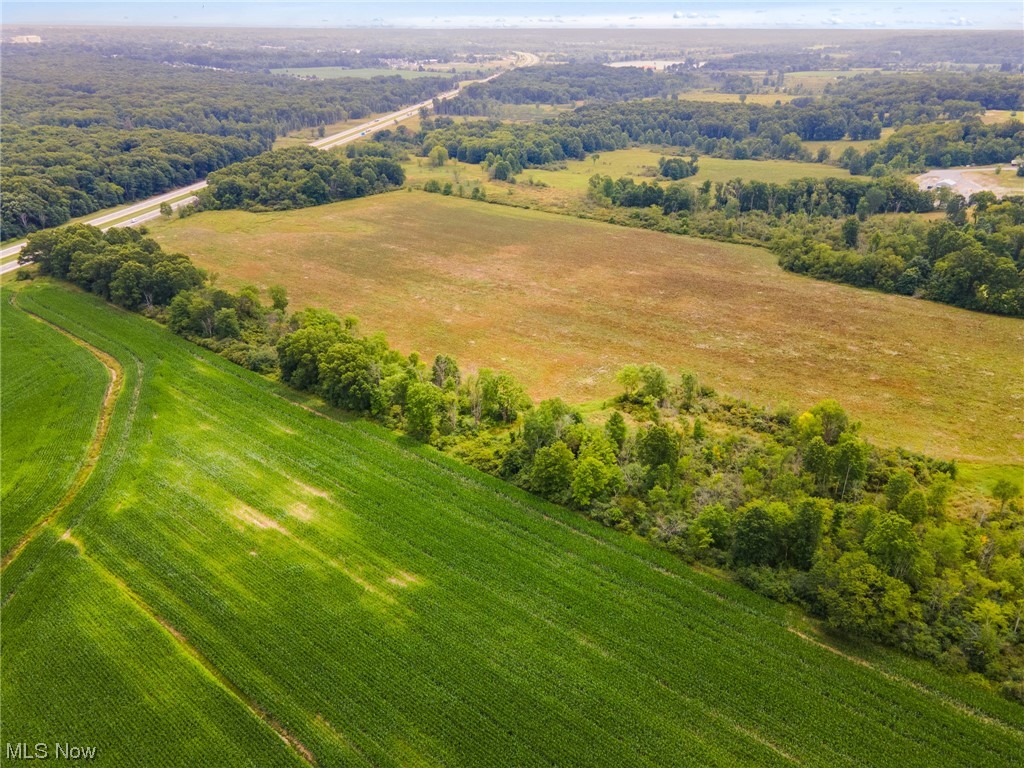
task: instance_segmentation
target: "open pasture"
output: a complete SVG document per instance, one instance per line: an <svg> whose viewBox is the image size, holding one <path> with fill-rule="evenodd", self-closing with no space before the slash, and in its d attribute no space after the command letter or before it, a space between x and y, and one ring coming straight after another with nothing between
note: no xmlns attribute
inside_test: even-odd
<svg viewBox="0 0 1024 768"><path fill-rule="evenodd" d="M18 302L117 358L128 374L97 469L73 504L5 569L4 728L10 741L71 739L98 747L97 765L184 765L213 754L217 765L567 765L948 766L1002 767L1024 760L1024 718L1019 707L925 666L885 655L869 664L849 659L792 630L786 610L735 586L694 571L666 552L548 504L362 421L335 421L288 401L293 394L173 336L156 325L60 287L39 285L23 290Z"/></svg>
<svg viewBox="0 0 1024 768"><path fill-rule="evenodd" d="M688 101L696 101L737 104L741 103L740 94L708 90L687 90L678 93L678 99ZM779 102L784 104L796 97L792 94L779 92L781 93L751 93L746 95L745 103L767 106L772 106Z"/></svg>
<svg viewBox="0 0 1024 768"><path fill-rule="evenodd" d="M453 354L465 369L494 366L522 380L535 398L559 396L579 403L615 394L614 372L627 362L657 362L672 371L692 370L717 389L763 404L807 407L824 398L838 398L872 440L963 460L1023 464L1024 401L1019 368L1024 322L960 310L940 304L835 285L783 272L767 250L675 236L417 192L402 191L365 199L286 213L211 212L154 226L153 233L166 249L188 253L199 265L219 273L227 286L285 284L295 307L319 306L359 316L368 329L384 331L399 350Z"/></svg>
<svg viewBox="0 0 1024 768"><path fill-rule="evenodd" d="M528 168L519 175L515 185L489 182L488 174L481 166L450 161L443 167L433 167L427 158L413 157L404 164L409 185L419 186L431 178L442 184L450 182L456 189L461 182L467 191L474 184L488 184L495 195L504 195L514 203L554 210L575 211L586 194L590 178L597 173L614 178L627 177L639 180L667 182L657 177L658 158L688 153L678 148L648 146L593 154L582 160L568 160L563 168L556 170ZM816 179L848 175L848 171L829 165L781 160L737 160L700 156L698 174L683 181L698 186L708 180L714 183L725 182L737 178L779 183L802 178Z"/></svg>
<svg viewBox="0 0 1024 768"><path fill-rule="evenodd" d="M826 86L831 83L858 75L877 72L880 70L868 68L849 68L851 69L827 70L814 70L791 72L785 73L785 84L786 90L794 95L823 92Z"/></svg>
<svg viewBox="0 0 1024 768"><path fill-rule="evenodd" d="M526 169L519 178L520 184L532 178L558 189L586 192L589 180L595 173L616 178L623 176L651 180L657 177L658 158L678 155L689 156L686 150L675 147L641 147L602 153L580 160L567 161L565 169L554 171L539 169ZM780 183L800 178L823 178L849 174L844 170L828 165L780 160L738 160L699 156L697 174L683 181L699 186L706 180L722 182L738 178Z"/></svg>

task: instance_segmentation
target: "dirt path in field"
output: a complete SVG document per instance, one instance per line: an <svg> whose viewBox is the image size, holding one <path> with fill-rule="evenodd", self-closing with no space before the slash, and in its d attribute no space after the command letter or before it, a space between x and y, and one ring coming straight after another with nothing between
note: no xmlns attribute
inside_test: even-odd
<svg viewBox="0 0 1024 768"><path fill-rule="evenodd" d="M998 727L1019 737L1021 736L1020 730L1009 724L978 711L966 704L952 699L945 694L922 684L881 668L865 659L847 653L831 645L796 628L787 626L788 631L807 642L839 656L855 664L865 667L890 680L910 687L936 699L960 713L984 722L985 724Z"/></svg>
<svg viewBox="0 0 1024 768"><path fill-rule="evenodd" d="M102 401L97 427L84 459L65 494L51 511L33 525L17 543L0 561L0 570L5 569L37 535L41 530L52 522L60 512L66 508L77 495L88 479L96 465L108 431L113 410L124 383L123 370L120 363L113 357L66 330L19 306L20 311L55 330L90 352L107 368L110 379ZM16 306L14 293L10 299L12 306Z"/></svg>
<svg viewBox="0 0 1024 768"><path fill-rule="evenodd" d="M159 614L135 591L124 581L101 562L88 553L83 543L73 536L70 528L62 534L61 539L75 546L80 556L84 558L104 577L108 580L149 618L157 623L171 638L181 651L201 666L251 714L270 728L306 763L311 766L316 766L317 762L314 755L303 743L269 715L255 700L250 697L207 658L185 635Z"/></svg>

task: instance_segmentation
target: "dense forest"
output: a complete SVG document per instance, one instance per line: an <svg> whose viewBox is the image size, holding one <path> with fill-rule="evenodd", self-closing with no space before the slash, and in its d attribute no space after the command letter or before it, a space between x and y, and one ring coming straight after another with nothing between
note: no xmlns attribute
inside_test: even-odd
<svg viewBox="0 0 1024 768"><path fill-rule="evenodd" d="M841 229L842 236L838 243L796 233L782 233L771 243L783 268L822 279L906 295L915 295L969 309L1024 318L1024 196L997 201L993 193L983 192L972 197L973 211L969 218L965 201L959 197L946 203L946 222L901 221L860 234L857 218L846 219Z"/></svg>
<svg viewBox="0 0 1024 768"><path fill-rule="evenodd" d="M515 70L487 83L477 83L466 87L459 98L443 104L439 114L490 114L487 102L507 104L569 104L581 101L619 101L669 96L690 86L697 77L689 73L674 74L629 67L614 68L595 64L579 64L571 63L557 66L537 66Z"/></svg>
<svg viewBox="0 0 1024 768"><path fill-rule="evenodd" d="M958 672L977 672L995 681L1005 695L1024 701L1024 667L1020 637L1024 618L1024 516L1019 487L1002 480L993 488L993 501L975 500L971 514L951 507L957 465L896 449L881 449L866 442L838 403L825 401L805 412L764 410L716 393L690 373L673 376L655 364L629 365L617 372L623 394L605 406L611 415L595 421L556 398L533 406L520 383L494 371L464 372L453 358L438 354L431 363L393 350L383 336L361 334L357 319L310 309L289 316L287 294L280 288L270 288L271 307L263 306L259 289L244 286L236 295L210 286L185 257L164 254L156 243L137 232L77 226L32 235L23 260L37 263L42 273L64 278L129 309L139 309L168 323L172 330L257 371L274 372L290 386L320 395L332 405L370 416L555 502L565 504L628 534L641 536L692 561L732 570L740 582L774 599L803 606L839 634L890 644Z"/></svg>
<svg viewBox="0 0 1024 768"><path fill-rule="evenodd" d="M386 68L395 61L432 60L440 65L452 62L472 63L477 60L508 54L508 41L497 40L490 44L474 41L472 54L465 54L466 44L447 35L402 34L401 30L390 29L388 35L370 34L358 29L279 29L253 28L241 30L227 27L207 28L186 35L174 30L134 27L129 35L119 28L54 27L45 31L45 46L60 56L96 55L159 64L183 65L187 67L265 73L272 69L313 67ZM10 34L34 34L37 30L15 31Z"/></svg>
<svg viewBox="0 0 1024 768"><path fill-rule="evenodd" d="M202 178L211 171L269 149L276 136L293 129L318 126L388 111L429 97L452 86L450 77L343 79L314 83L283 76L244 74L140 62L126 68L117 58L76 54L74 68L53 51L3 48L4 87L3 134L4 161L0 174L5 193L0 209L4 240L41 228L57 225L108 206L146 198Z"/></svg>
<svg viewBox="0 0 1024 768"><path fill-rule="evenodd" d="M973 165L987 165L1012 160L1024 152L1024 122L1014 119L995 124L983 124L978 117L959 121L903 126L882 141L861 152L853 148L847 148L837 159L837 164L850 170L851 174L868 173L877 175L888 170L900 172L922 172L928 168Z"/></svg>
<svg viewBox="0 0 1024 768"><path fill-rule="evenodd" d="M142 199L190 184L212 172L264 150L265 142L237 137L192 134L171 130L143 129L124 131L101 127L45 126L29 128L5 125L3 134L4 162L0 174L4 192L0 207L2 239L23 236L32 231L62 224L72 218L86 215L100 209Z"/></svg>
<svg viewBox="0 0 1024 768"><path fill-rule="evenodd" d="M402 185L405 180L404 169L395 161L387 157L356 156L348 161L337 152L325 152L309 147L295 147L266 153L213 173L208 178L208 187L199 194L199 206L208 209L238 208L250 211L284 210L322 204L382 192Z"/></svg>
<svg viewBox="0 0 1024 768"><path fill-rule="evenodd" d="M978 115L989 109L1014 110L1024 107L1019 78L1007 73L987 71L970 73L876 73L840 78L826 85L823 95L801 95L785 108L827 110L841 114L829 119L829 123L845 122L850 138L878 138L877 132L866 126L891 127ZM444 106L443 114L491 115L493 104L573 104L580 101L629 101L651 98L666 98L695 87L710 87L726 93L787 92L784 70L755 73L720 73L680 64L660 72L631 67L615 68L596 64L569 64L553 66L543 65L520 69L493 81L475 84ZM836 137L802 135L804 139Z"/></svg>
<svg viewBox="0 0 1024 768"><path fill-rule="evenodd" d="M961 68L971 65L997 65L1005 71L1020 71L1019 33L994 30L958 31L954 33L940 31L902 30L898 32L861 33L857 39L837 39L824 30L817 30L816 42L754 42L741 46L739 51L708 57L705 67L726 71L771 69L779 71L839 70L853 68L880 68L888 70L911 70L924 67Z"/></svg>
<svg viewBox="0 0 1024 768"><path fill-rule="evenodd" d="M930 72L892 74L888 73L871 73L842 78L826 85L822 99L839 107L861 113L871 113L887 127L946 119L956 119L985 110L1016 110L1024 108L1024 97L1018 75L987 71L970 73Z"/></svg>
<svg viewBox="0 0 1024 768"><path fill-rule="evenodd" d="M836 218L855 214L862 219L877 213L928 212L935 209L935 195L904 178L890 176L874 179L832 177L823 179L796 179L786 183L737 180L714 185L708 180L698 189L689 184L674 184L664 187L656 182L636 182L630 178L613 179L596 174L589 181L589 197L594 200L624 207L660 206L666 214L712 208L730 209L736 214L758 211L772 214L780 219L786 214L802 213L811 216ZM677 162L697 167L697 159L663 158L659 161L659 172L663 177L672 178L665 170ZM640 199L635 193L636 188L646 190Z"/></svg>

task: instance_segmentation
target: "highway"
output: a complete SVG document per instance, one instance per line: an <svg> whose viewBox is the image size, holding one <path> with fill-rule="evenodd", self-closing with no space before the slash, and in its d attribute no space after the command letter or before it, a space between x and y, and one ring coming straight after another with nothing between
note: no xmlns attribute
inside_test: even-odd
<svg viewBox="0 0 1024 768"><path fill-rule="evenodd" d="M456 97L464 86L493 80L507 70L503 70L481 79L470 81L430 99L372 119L361 124L312 142L310 146L325 150L333 149L371 135L417 115L422 108L430 109L435 98L444 100ZM130 226L140 224L158 217L160 204L186 194L197 192L207 186L206 180L141 201L125 208L88 220L82 223L103 228ZM22 266L15 260L6 261L19 253L27 242L23 240L0 250L0 275L17 269ZM535 55L516 51L517 60L513 68L532 65L540 61ZM171 204L173 209L194 201L195 197L191 196Z"/></svg>

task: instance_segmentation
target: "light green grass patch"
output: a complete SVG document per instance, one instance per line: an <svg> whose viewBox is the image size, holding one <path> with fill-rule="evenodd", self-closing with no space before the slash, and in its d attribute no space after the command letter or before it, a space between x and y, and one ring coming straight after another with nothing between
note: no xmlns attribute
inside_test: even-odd
<svg viewBox="0 0 1024 768"><path fill-rule="evenodd" d="M1024 489L1024 468L1018 465L985 464L966 462L958 465L958 479L960 483L971 490L986 496L991 496L996 483L1003 479Z"/></svg>
<svg viewBox="0 0 1024 768"><path fill-rule="evenodd" d="M739 94L704 90L690 90L677 93L679 100L718 103L742 103ZM778 102L784 104L796 97L792 94L781 92L777 93L751 93L746 95L745 103L767 106L773 106Z"/></svg>
<svg viewBox="0 0 1024 768"><path fill-rule="evenodd" d="M567 161L565 170L526 169L518 178L519 183L533 179L559 189L585 193L591 176L597 174L611 176L614 180L623 176L638 179L666 181L657 176L658 160L662 157L677 155L689 156L686 150L674 147L639 147L630 149L598 153L582 160ZM707 180L722 182L737 178L782 183L799 178L825 178L849 174L845 170L827 165L780 160L738 160L701 156L698 160L698 174L685 180L697 186Z"/></svg>

